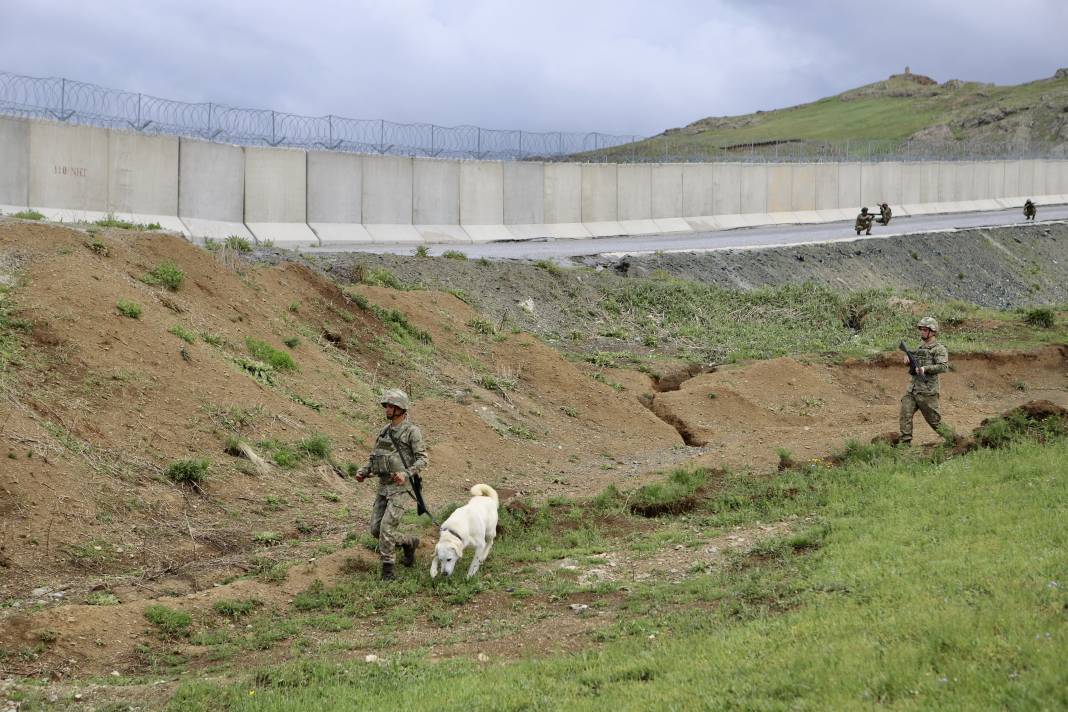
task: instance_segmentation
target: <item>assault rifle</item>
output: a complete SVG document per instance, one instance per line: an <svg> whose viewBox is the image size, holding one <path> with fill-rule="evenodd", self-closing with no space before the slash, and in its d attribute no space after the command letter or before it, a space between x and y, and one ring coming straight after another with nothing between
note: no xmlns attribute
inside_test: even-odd
<svg viewBox="0 0 1068 712"><path fill-rule="evenodd" d="M904 352L908 359L909 365L908 364L909 374L914 376L917 375L919 367L914 352L910 351L905 341L901 340L899 343L899 349ZM926 381L926 375L921 375L921 378Z"/></svg>
<svg viewBox="0 0 1068 712"><path fill-rule="evenodd" d="M391 429L387 426L386 431L392 442L396 451L405 467L405 470L408 474L408 478L411 483L411 489L407 492L416 502L418 515L426 514L436 526L438 524L425 503L422 492L422 481L420 475L409 472L410 464L407 460L399 443L396 439Z"/></svg>

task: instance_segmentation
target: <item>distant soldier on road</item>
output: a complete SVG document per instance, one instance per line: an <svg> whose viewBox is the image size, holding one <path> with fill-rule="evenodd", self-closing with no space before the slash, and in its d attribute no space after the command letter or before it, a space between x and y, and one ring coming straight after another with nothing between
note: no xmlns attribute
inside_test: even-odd
<svg viewBox="0 0 1068 712"><path fill-rule="evenodd" d="M1027 199L1024 204L1023 209L1023 213L1026 220L1035 220L1037 213L1037 208L1031 199Z"/></svg>
<svg viewBox="0 0 1068 712"><path fill-rule="evenodd" d="M886 202L880 204L880 218L875 221L882 225L888 225L892 215L892 210Z"/></svg>
<svg viewBox="0 0 1068 712"><path fill-rule="evenodd" d="M866 231L867 236L871 234L872 224L874 218L873 214L870 214L867 207L862 207L861 211L856 218L855 226L856 234L860 235L862 231Z"/></svg>
<svg viewBox="0 0 1068 712"><path fill-rule="evenodd" d="M926 421L937 433L947 440L953 437L953 430L942 423L942 417L940 411L940 397L939 374L949 371L949 356L947 348L937 341L938 323L934 318L927 316L919 320L917 326L922 342L916 352L907 352L904 361L912 367L914 360L915 371L912 375L910 385L901 401L900 412L900 443L906 445L911 443L913 435L913 420L915 412L919 409Z"/></svg>
<svg viewBox="0 0 1068 712"><path fill-rule="evenodd" d="M421 430L408 419L409 399L404 390L387 390L380 399L388 424L379 434L366 464L358 470L355 479L360 483L370 475L378 477L378 490L372 512L371 535L379 539L379 551L382 563L381 578L386 581L395 580L396 548L401 546L404 556L402 563L409 568L415 563L415 551L419 544L418 537L401 534L401 520L411 501L409 490L411 476L418 474L429 463Z"/></svg>

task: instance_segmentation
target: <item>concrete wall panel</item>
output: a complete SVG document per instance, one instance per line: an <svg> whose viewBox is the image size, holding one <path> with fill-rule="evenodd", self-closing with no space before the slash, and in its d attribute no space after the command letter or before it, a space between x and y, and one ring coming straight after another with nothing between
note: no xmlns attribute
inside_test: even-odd
<svg viewBox="0 0 1068 712"><path fill-rule="evenodd" d="M766 212L773 213L789 212L791 208L792 184L794 169L793 164L769 164L767 167Z"/></svg>
<svg viewBox="0 0 1068 712"><path fill-rule="evenodd" d="M830 210L839 208L838 201L839 197L838 182L839 164L835 163L813 165L814 174L815 202L815 210Z"/></svg>
<svg viewBox="0 0 1068 712"><path fill-rule="evenodd" d="M742 175L743 165L734 163L717 163L712 165L713 177L713 215L735 215L741 213Z"/></svg>
<svg viewBox="0 0 1068 712"><path fill-rule="evenodd" d="M861 196L862 163L841 163L838 167L838 206L841 209L858 212L862 205Z"/></svg>
<svg viewBox="0 0 1068 712"><path fill-rule="evenodd" d="M715 214L716 209L714 198L714 178L716 165L727 165L725 164L681 164L682 176L682 215L686 217L706 216ZM734 194L737 199L738 192L735 184Z"/></svg>
<svg viewBox="0 0 1068 712"><path fill-rule="evenodd" d="M546 224L576 224L582 222L582 165L574 163L547 163L544 168L545 172L544 194L545 198L544 216Z"/></svg>
<svg viewBox="0 0 1068 712"><path fill-rule="evenodd" d="M108 211L134 215L178 217L179 141L177 137L163 136L152 136L114 131L109 136L108 183Z"/></svg>
<svg viewBox="0 0 1068 712"><path fill-rule="evenodd" d="M892 162L863 164L861 171L861 204L869 207L885 202L893 205L902 203L902 167L900 163Z"/></svg>
<svg viewBox="0 0 1068 712"><path fill-rule="evenodd" d="M938 203L950 202L960 200L958 196L957 189L958 163L954 162L942 162L939 164L938 185Z"/></svg>
<svg viewBox="0 0 1068 712"><path fill-rule="evenodd" d="M763 164L741 164L740 187L740 209L742 214L763 214L769 212L767 208L767 167Z"/></svg>
<svg viewBox="0 0 1068 712"><path fill-rule="evenodd" d="M544 199L545 183L545 167L543 163L529 162L509 162L503 163L503 187L504 225L539 225L545 223Z"/></svg>
<svg viewBox="0 0 1068 712"><path fill-rule="evenodd" d="M0 118L0 208L15 212L28 207L29 166L30 144L30 121Z"/></svg>
<svg viewBox="0 0 1068 712"><path fill-rule="evenodd" d="M617 208L619 220L647 220L652 218L652 169L650 164L620 164L617 168Z"/></svg>
<svg viewBox="0 0 1068 712"><path fill-rule="evenodd" d="M975 164L971 162L957 162L954 164L953 181L953 201L968 201L978 199L972 193L974 182Z"/></svg>
<svg viewBox="0 0 1068 712"><path fill-rule="evenodd" d="M247 147L245 151L245 219L246 223L259 222L306 222L307 188L306 164L307 160L305 152L298 150Z"/></svg>
<svg viewBox="0 0 1068 712"><path fill-rule="evenodd" d="M413 163L413 223L417 225L460 225L460 162L455 160L443 160L414 158Z"/></svg>
<svg viewBox="0 0 1068 712"><path fill-rule="evenodd" d="M181 138L179 152L179 217L200 220L243 224L244 214L244 155L241 147L198 141Z"/></svg>
<svg viewBox="0 0 1068 712"><path fill-rule="evenodd" d="M503 171L501 162L479 161L463 161L460 165L460 223L466 225L503 225L504 219L503 194Z"/></svg>
<svg viewBox="0 0 1068 712"><path fill-rule="evenodd" d="M618 176L616 164L582 164L582 223L614 221L618 220Z"/></svg>
<svg viewBox="0 0 1068 712"><path fill-rule="evenodd" d="M1006 161L1004 164L1004 184L1002 197L1017 197L1021 196L1020 189L1020 181L1021 167L1024 161Z"/></svg>
<svg viewBox="0 0 1068 712"><path fill-rule="evenodd" d="M354 154L316 151L307 153L307 218L309 223L324 223L357 224L362 222L362 166L361 157Z"/></svg>
<svg viewBox="0 0 1068 712"><path fill-rule="evenodd" d="M1032 193L1035 195L1049 195L1047 181L1047 172L1046 161L1040 159L1032 160ZM1025 197L1031 197L1031 194L1025 194Z"/></svg>
<svg viewBox="0 0 1068 712"><path fill-rule="evenodd" d="M651 169L651 214L654 219L666 219L683 217L683 164L652 164Z"/></svg>
<svg viewBox="0 0 1068 712"><path fill-rule="evenodd" d="M362 212L364 225L411 225L413 218L413 159L405 157L385 156L363 156L363 182Z"/></svg>
<svg viewBox="0 0 1068 712"><path fill-rule="evenodd" d="M1017 197L1022 197L1026 198L1036 194L1035 190L1034 175L1035 169L1034 167L1035 161L1027 160L1023 161L1019 161L1019 180Z"/></svg>
<svg viewBox="0 0 1068 712"><path fill-rule="evenodd" d="M990 198L1000 198L1007 197L1006 188L1007 161L993 161L991 164L989 179Z"/></svg>
<svg viewBox="0 0 1068 712"><path fill-rule="evenodd" d="M971 186L968 199L973 200L987 199L993 197L990 192L991 188L991 182L992 166L990 161L981 161L973 164L971 180Z"/></svg>
<svg viewBox="0 0 1068 712"><path fill-rule="evenodd" d="M793 164L793 171L791 201L791 211L798 212L808 212L816 210L817 204L817 195L816 191L817 179L817 164Z"/></svg>
<svg viewBox="0 0 1068 712"><path fill-rule="evenodd" d="M96 215L85 215L88 219L106 213L108 185L108 152L109 132L104 129L82 126L71 126L34 120L30 125L29 138L29 178L28 203L51 217L66 219L77 219L87 211ZM49 209L61 211L61 214L49 215Z"/></svg>

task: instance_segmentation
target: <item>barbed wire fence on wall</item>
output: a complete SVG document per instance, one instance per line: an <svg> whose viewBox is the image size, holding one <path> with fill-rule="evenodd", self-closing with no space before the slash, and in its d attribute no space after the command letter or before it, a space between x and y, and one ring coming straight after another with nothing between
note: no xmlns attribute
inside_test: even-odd
<svg viewBox="0 0 1068 712"><path fill-rule="evenodd" d="M239 108L213 102L190 103L108 88L64 78L43 78L0 72L0 115L37 118L151 134L174 135L223 143L390 155L472 159L607 162L793 162L994 160L1063 157L1063 147L1046 144L964 141L921 142L913 141L840 141L774 140L723 146L693 146L684 130L668 132L659 142L644 141L645 137L591 132L536 132L464 126L445 127L427 123L406 124L379 119L355 119L331 115L314 117L270 110Z"/></svg>

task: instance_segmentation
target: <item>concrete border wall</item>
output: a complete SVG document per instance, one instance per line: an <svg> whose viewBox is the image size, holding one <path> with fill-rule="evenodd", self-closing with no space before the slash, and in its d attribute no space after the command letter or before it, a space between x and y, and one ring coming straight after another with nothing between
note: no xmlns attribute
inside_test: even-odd
<svg viewBox="0 0 1068 712"><path fill-rule="evenodd" d="M34 207L53 220L95 220L109 213L137 222L154 222L197 239L235 235L292 247L387 243L463 243L504 239L561 238L715 230L781 223L850 221L862 204L873 208L884 199L901 215L1019 207L1027 196L1041 203L1068 202L1068 161L1058 159L975 162L792 164L595 164L445 160L237 146L42 121L0 118L0 210L12 212Z"/></svg>
<svg viewBox="0 0 1068 712"><path fill-rule="evenodd" d="M196 238L224 239L232 235L251 240L255 239L244 225L244 151L239 147L181 138L179 142L179 176L178 215L191 234Z"/></svg>
<svg viewBox="0 0 1068 712"><path fill-rule="evenodd" d="M18 212L29 207L29 153L30 145L29 136L30 126L29 122L5 118L0 118L0 212Z"/></svg>
<svg viewBox="0 0 1068 712"><path fill-rule="evenodd" d="M50 219L67 221L96 220L105 217L107 212L109 132L105 129L83 126L71 126L50 122L33 121L29 129L28 204Z"/></svg>

